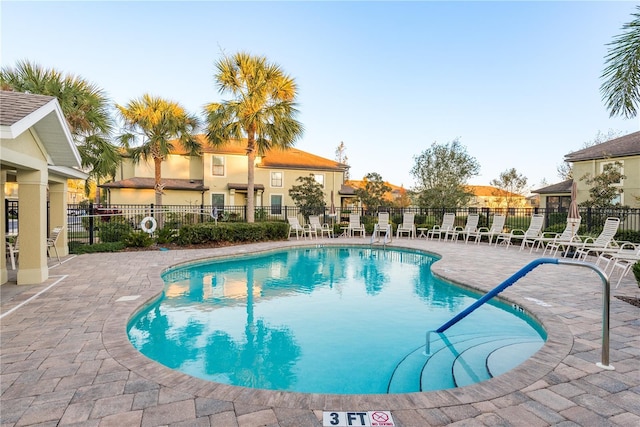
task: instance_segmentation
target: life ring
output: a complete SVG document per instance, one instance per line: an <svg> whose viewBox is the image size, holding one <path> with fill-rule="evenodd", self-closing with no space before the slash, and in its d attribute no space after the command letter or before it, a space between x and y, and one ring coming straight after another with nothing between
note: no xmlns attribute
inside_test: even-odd
<svg viewBox="0 0 640 427"><path fill-rule="evenodd" d="M149 216L143 219L140 224L141 229L145 232L151 234L155 231L157 227L157 223L155 219L153 217ZM151 225L152 226L148 227L147 226L150 221Z"/></svg>

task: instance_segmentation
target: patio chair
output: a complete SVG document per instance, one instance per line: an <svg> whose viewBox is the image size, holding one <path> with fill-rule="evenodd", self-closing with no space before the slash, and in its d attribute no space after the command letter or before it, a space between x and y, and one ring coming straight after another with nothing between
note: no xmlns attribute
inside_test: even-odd
<svg viewBox="0 0 640 427"><path fill-rule="evenodd" d="M444 234L446 239L446 233L454 228L455 217L455 213L445 213L443 217L442 224L440 225L435 225L432 229L427 232L427 238L433 239L437 234L439 241Z"/></svg>
<svg viewBox="0 0 640 427"><path fill-rule="evenodd" d="M415 213L411 212L412 213L403 213L403 219L402 224L399 225L397 229L397 238L399 238L405 233L411 238L416 238L416 227L414 223L415 217Z"/></svg>
<svg viewBox="0 0 640 427"><path fill-rule="evenodd" d="M333 237L333 231L329 224L325 223L321 224L320 220L318 215L309 216L309 227L314 230L317 236L323 237L325 233L329 237Z"/></svg>
<svg viewBox="0 0 640 427"><path fill-rule="evenodd" d="M503 232L505 221L506 223L506 216L504 215L494 214L491 226L490 228L485 227L481 227L475 232L470 232L465 242L468 242L468 237L473 237L475 244L479 244L483 236L488 237L489 245L491 245L494 237Z"/></svg>
<svg viewBox="0 0 640 427"><path fill-rule="evenodd" d="M52 230L50 235L46 241L48 254L51 258L51 249L53 248L56 254L57 259L59 264L61 263L58 252L56 244L57 244L57 240L59 236L62 232L64 228L63 226L57 226Z"/></svg>
<svg viewBox="0 0 640 427"><path fill-rule="evenodd" d="M392 239L392 228L391 224L389 220L389 212L378 212L378 222L374 225L374 229L372 239L376 237L379 239L383 234L386 240L387 235L390 242Z"/></svg>
<svg viewBox="0 0 640 427"><path fill-rule="evenodd" d="M447 236L450 235L453 241L457 242L460 235L463 235L465 239L465 244L467 241L470 233L473 233L477 231L477 227L479 220L479 214L475 213L469 213L467 217L466 223L464 227L458 226L454 227L454 229L447 232Z"/></svg>
<svg viewBox="0 0 640 427"><path fill-rule="evenodd" d="M545 254L549 243L557 244L563 242L581 241L577 234L581 223L581 218L567 219L567 225L562 233L543 232L538 238L534 239L531 245L530 252L532 254L534 247L538 251L543 245L544 247L543 255Z"/></svg>
<svg viewBox="0 0 640 427"><path fill-rule="evenodd" d="M620 275L617 282L616 287L617 288L624 277L631 270L633 265L640 260L640 244L636 244L629 242L623 242L617 250L613 251L603 251L599 256L595 263L598 267L603 261L605 264L603 269L611 278L616 270L620 270Z"/></svg>
<svg viewBox="0 0 640 427"><path fill-rule="evenodd" d="M301 225L297 217L287 217L287 221L289 222L289 239L294 232L298 241L300 234L306 239L307 235L311 236L312 230L310 227L306 228Z"/></svg>
<svg viewBox="0 0 640 427"><path fill-rule="evenodd" d="M349 224L347 230L347 234L352 238L356 233L360 233L363 238L366 237L366 233L364 225L361 223L359 214L355 214L351 213L353 214L349 214Z"/></svg>
<svg viewBox="0 0 640 427"><path fill-rule="evenodd" d="M14 239L13 243L8 240L6 241L6 245L7 255L9 256L11 264L12 270L16 270L16 260L19 253L19 242L17 234Z"/></svg>
<svg viewBox="0 0 640 427"><path fill-rule="evenodd" d="M508 248L512 243L512 239L522 239L520 250L522 250L528 243L532 243L534 239L540 237L544 223L544 215L540 214L532 214L529 226L527 230L519 229L514 229L507 233L501 233L496 236L496 246L499 244L504 244Z"/></svg>
<svg viewBox="0 0 640 427"><path fill-rule="evenodd" d="M581 241L577 242L576 241L570 242L551 243L547 246L554 257L562 248L564 257L571 255L575 259L584 259L589 255L598 255L603 252L608 252L615 251L615 248L619 246L613 239L619 227L620 219L616 217L608 217L598 238L588 237L581 238Z"/></svg>

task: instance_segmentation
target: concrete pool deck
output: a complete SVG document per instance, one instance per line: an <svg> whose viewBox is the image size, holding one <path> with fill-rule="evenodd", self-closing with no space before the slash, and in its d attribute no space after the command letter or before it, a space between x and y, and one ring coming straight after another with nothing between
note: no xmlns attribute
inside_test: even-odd
<svg viewBox="0 0 640 427"><path fill-rule="evenodd" d="M501 295L521 307L542 322L549 334L546 346L525 363L503 375L472 386L434 392L387 395L328 395L276 392L228 386L200 380L159 365L137 352L127 340L125 327L131 315L164 288L159 274L169 266L202 258L259 251L298 245L369 243L369 239L327 238L207 249L88 254L65 259L62 265L52 265L49 279L45 284L19 287L11 282L1 286L0 353L0 426L186 426L293 427L322 426L322 411L390 410L396 426L548 426L640 426L640 309L614 296L639 297L640 291L631 274L613 291L610 301L610 363L616 370L603 370L595 365L602 359L602 281L592 270L575 266L541 265ZM405 239L387 245L428 250L443 257L432 266L434 273L454 282L489 291L539 255L504 247Z"/></svg>

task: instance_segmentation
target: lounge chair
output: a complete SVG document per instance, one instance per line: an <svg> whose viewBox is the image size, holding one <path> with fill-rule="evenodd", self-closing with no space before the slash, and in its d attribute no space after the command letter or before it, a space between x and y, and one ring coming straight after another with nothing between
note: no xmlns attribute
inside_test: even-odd
<svg viewBox="0 0 640 427"><path fill-rule="evenodd" d="M14 239L13 243L8 240L6 241L7 253L10 259L12 270L16 270L16 260L19 253L19 242L17 234Z"/></svg>
<svg viewBox="0 0 640 427"><path fill-rule="evenodd" d="M50 235L48 239L46 241L48 254L51 256L50 252L51 248L53 248L56 254L57 259L59 264L60 263L61 263L57 249L57 240L59 236L62 232L64 228L63 226L57 226L52 230Z"/></svg>
<svg viewBox="0 0 640 427"><path fill-rule="evenodd" d="M572 242L550 243L548 246L554 257L561 249L565 252L563 254L566 258L570 253L574 259L584 259L589 255L599 255L600 253L614 250L618 246L614 239L614 237L617 232L620 223L620 219L616 217L607 217L602 231L597 238L587 237L583 238L578 242Z"/></svg>
<svg viewBox="0 0 640 427"><path fill-rule="evenodd" d="M485 227L481 227L475 232L470 232L465 242L468 242L468 237L473 237L476 244L479 244L483 236L488 237L489 245L491 245L494 237L503 232L505 221L506 223L506 216L504 215L494 214L492 223L490 228Z"/></svg>
<svg viewBox="0 0 640 427"><path fill-rule="evenodd" d="M400 238L404 233L408 234L409 238L416 238L416 228L414 222L415 217L415 213L403 213L403 219L402 224L399 225L397 229L397 238Z"/></svg>
<svg viewBox="0 0 640 427"><path fill-rule="evenodd" d="M454 227L454 229L447 232L447 236L450 235L453 241L457 242L460 235L463 235L465 239L465 244L467 241L470 233L474 233L477 231L477 227L479 220L479 214L475 213L469 213L467 217L466 223L464 227L458 226Z"/></svg>
<svg viewBox="0 0 640 427"><path fill-rule="evenodd" d="M528 243L541 236L542 230L544 223L544 215L540 214L532 214L529 226L527 230L519 229L514 229L507 233L501 233L496 236L496 245L504 243L507 249L512 244L512 240L522 239L520 250L524 249Z"/></svg>
<svg viewBox="0 0 640 427"><path fill-rule="evenodd" d="M287 217L289 224L289 239L294 232L297 240L301 234L306 240L306 236L312 237L313 234L318 235L312 227L303 227L300 223L297 217Z"/></svg>
<svg viewBox="0 0 640 427"><path fill-rule="evenodd" d="M579 242L578 231L580 226L581 220L580 218L567 220L567 225L562 233L543 232L539 237L534 239L531 243L530 253L532 253L534 248L538 251L543 245L545 248L542 255L546 254L548 244L551 243L558 244L564 242L573 242L571 241Z"/></svg>
<svg viewBox="0 0 640 427"><path fill-rule="evenodd" d="M311 215L313 216L309 216L309 227L314 230L317 236L324 237L324 233L329 237L333 237L333 231L329 224L327 223L320 224L319 216L315 215Z"/></svg>
<svg viewBox="0 0 640 427"><path fill-rule="evenodd" d="M613 251L606 251L601 252L595 264L598 266L604 262L603 270L611 277L616 270L620 270L620 275L617 282L616 289L625 275L631 270L633 265L640 260L640 244L636 244L629 242L623 242L617 250Z"/></svg>
<svg viewBox="0 0 640 427"><path fill-rule="evenodd" d="M433 239L437 235L439 241L444 234L446 239L446 233L454 228L455 217L455 213L445 213L443 217L442 224L440 225L435 225L432 229L427 232L427 238Z"/></svg>
<svg viewBox="0 0 640 427"><path fill-rule="evenodd" d="M360 220L360 215L351 213L349 216L349 224L347 230L347 234L352 237L359 232L363 238L366 237L365 227Z"/></svg>
<svg viewBox="0 0 640 427"><path fill-rule="evenodd" d="M387 236L390 242L392 239L392 228L391 224L389 220L389 212L378 212L378 222L374 225L374 229L372 239L376 237L379 239L381 235Z"/></svg>

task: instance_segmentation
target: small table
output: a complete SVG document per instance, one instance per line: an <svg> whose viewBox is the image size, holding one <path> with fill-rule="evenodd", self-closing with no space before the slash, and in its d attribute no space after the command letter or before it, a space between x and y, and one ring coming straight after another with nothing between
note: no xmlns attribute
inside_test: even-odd
<svg viewBox="0 0 640 427"><path fill-rule="evenodd" d="M427 238L427 234L424 233L430 229L427 227L423 227L425 228L417 228L417 232L418 230L420 233L418 236L418 238Z"/></svg>
<svg viewBox="0 0 640 427"><path fill-rule="evenodd" d="M341 227L340 227L343 231L340 237L349 237L349 232L348 234L349 227L347 226L343 226Z"/></svg>

